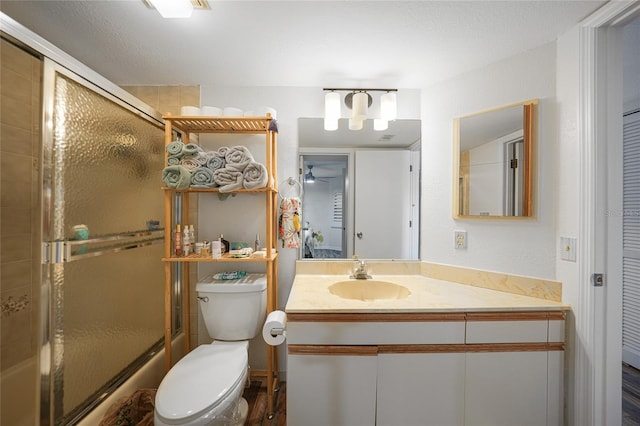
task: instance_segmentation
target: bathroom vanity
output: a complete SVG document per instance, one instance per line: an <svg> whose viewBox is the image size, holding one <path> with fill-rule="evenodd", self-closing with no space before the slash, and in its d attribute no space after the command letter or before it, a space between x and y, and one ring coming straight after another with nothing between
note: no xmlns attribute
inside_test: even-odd
<svg viewBox="0 0 640 426"><path fill-rule="evenodd" d="M513 293L509 291L555 294L555 290L545 291L546 282L536 280L522 284L523 277L487 279L487 273L475 276L483 287L435 278L422 263L401 265L385 264L372 265L371 280L349 280L349 274L334 270L327 273L297 273L287 305L287 421L292 425L505 425L559 425L563 423L563 403L565 318L568 307L559 301ZM380 290L375 281L403 287L403 291ZM358 291L337 293L336 288L348 286L351 281ZM372 296L362 288L373 283ZM500 285L507 291L485 288ZM466 269L467 280L474 280Z"/></svg>

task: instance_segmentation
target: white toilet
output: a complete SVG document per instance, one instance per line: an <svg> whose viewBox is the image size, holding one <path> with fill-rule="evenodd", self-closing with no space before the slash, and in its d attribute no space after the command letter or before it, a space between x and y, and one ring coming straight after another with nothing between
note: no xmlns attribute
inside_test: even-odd
<svg viewBox="0 0 640 426"><path fill-rule="evenodd" d="M200 307L208 333L214 340L211 344L201 345L189 353L174 365L161 382L156 394L154 422L156 426L183 425L243 425L247 416L248 406L242 395L248 376L248 341L260 332L266 317L266 276L262 274L247 274L244 278L223 281L215 279L213 275L199 281L196 287Z"/></svg>

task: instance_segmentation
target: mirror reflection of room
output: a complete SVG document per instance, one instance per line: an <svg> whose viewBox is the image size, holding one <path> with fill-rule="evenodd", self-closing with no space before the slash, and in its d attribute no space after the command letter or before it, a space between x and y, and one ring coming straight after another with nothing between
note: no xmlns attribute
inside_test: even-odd
<svg viewBox="0 0 640 426"><path fill-rule="evenodd" d="M314 156L301 156L304 174L302 181L304 191L302 206L302 230L303 252L300 258L307 259L320 259L347 258L346 239L346 214L345 190L347 182L348 156L342 155Z"/></svg>
<svg viewBox="0 0 640 426"><path fill-rule="evenodd" d="M404 119L389 121L386 131L375 131L370 119L364 123L363 129L356 131L350 130L346 119L341 119L337 131L325 131L323 118L299 118L299 179L304 188L302 200L302 246L298 254L300 260L340 258L349 259L356 255L361 258L414 260L419 258L419 221L420 199L419 189L420 169L421 129L420 120Z"/></svg>
<svg viewBox="0 0 640 426"><path fill-rule="evenodd" d="M458 204L454 209L454 217L527 217L532 215L532 205L531 178L533 158L533 106L537 101L528 101L456 119L455 124L458 144L455 150L458 163L455 190L458 190L453 200Z"/></svg>

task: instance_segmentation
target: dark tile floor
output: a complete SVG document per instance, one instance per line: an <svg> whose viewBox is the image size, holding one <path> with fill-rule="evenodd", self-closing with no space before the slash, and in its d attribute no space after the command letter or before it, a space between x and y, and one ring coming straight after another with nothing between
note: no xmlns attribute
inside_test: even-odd
<svg viewBox="0 0 640 426"><path fill-rule="evenodd" d="M250 387L245 390L243 396L247 400L249 407L249 412L245 426L286 426L286 383L281 381L279 390L274 394L275 402L275 413L271 419L268 418L267 407L267 392L266 381L256 380L251 381Z"/></svg>
<svg viewBox="0 0 640 426"><path fill-rule="evenodd" d="M623 417L622 422L623 426L640 426L640 370L634 368L626 364L622 364L622 371L623 392L622 403Z"/></svg>

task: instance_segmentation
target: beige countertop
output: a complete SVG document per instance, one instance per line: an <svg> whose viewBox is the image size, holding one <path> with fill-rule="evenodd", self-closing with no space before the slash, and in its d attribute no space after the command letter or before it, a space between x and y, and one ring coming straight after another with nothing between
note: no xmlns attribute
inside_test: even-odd
<svg viewBox="0 0 640 426"><path fill-rule="evenodd" d="M285 310L288 313L336 313L353 312L386 313L409 312L462 312L503 311L527 311L546 310L555 311L571 309L568 305L557 301L454 282L417 274L373 274L373 280L390 282L404 286L412 293L404 299L362 300L346 299L330 293L329 286L337 282L349 280L349 275L335 274L302 274L298 273L295 278Z"/></svg>

